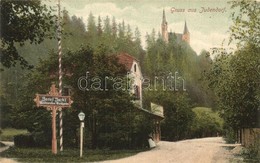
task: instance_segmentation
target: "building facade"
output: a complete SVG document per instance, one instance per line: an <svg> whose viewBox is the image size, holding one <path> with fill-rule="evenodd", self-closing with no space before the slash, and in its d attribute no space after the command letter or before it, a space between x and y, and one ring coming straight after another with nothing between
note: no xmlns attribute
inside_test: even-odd
<svg viewBox="0 0 260 163"><path fill-rule="evenodd" d="M142 114L147 114L151 115L152 119L151 120L153 124L153 133L150 134L155 142L159 142L161 139L161 130L160 125L162 120L164 119L163 108L162 106L152 103L151 104L150 108L144 108L143 105L143 98L142 87L143 77L139 63L134 57L126 53L121 53L117 55L119 63L125 66L125 67L128 72L128 77L131 81L130 83L131 85L129 90L130 94L134 95L136 99L132 101L138 109Z"/></svg>

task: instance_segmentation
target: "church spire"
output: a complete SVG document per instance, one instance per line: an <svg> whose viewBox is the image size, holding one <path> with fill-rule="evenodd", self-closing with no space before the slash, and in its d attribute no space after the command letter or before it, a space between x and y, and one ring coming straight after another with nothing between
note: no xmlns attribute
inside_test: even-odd
<svg viewBox="0 0 260 163"><path fill-rule="evenodd" d="M165 14L165 10L163 8L163 14L161 27L163 40L167 43L168 43L168 30L167 29L168 27Z"/></svg>
<svg viewBox="0 0 260 163"><path fill-rule="evenodd" d="M188 34L189 33L189 29L188 31L186 20L185 21L184 31L183 34Z"/></svg>
<svg viewBox="0 0 260 163"><path fill-rule="evenodd" d="M186 20L185 19L184 31L182 36L182 40L188 43L189 45L190 43L190 34L188 29L187 26Z"/></svg>
<svg viewBox="0 0 260 163"><path fill-rule="evenodd" d="M163 8L163 13L162 24L166 23L167 24L165 13L165 10Z"/></svg>

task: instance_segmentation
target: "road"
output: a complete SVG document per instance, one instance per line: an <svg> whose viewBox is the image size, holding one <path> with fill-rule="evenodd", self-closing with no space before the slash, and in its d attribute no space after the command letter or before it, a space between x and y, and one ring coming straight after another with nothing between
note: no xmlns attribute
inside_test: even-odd
<svg viewBox="0 0 260 163"><path fill-rule="evenodd" d="M3 151L8 149L9 147L14 145L14 143L12 142L4 141L0 141L7 146L3 147L0 148L0 153ZM8 158L1 158L0 156L0 163L15 163L17 162L13 160Z"/></svg>
<svg viewBox="0 0 260 163"><path fill-rule="evenodd" d="M158 143L157 147L149 151L142 152L130 157L125 158L117 160L104 161L104 163L223 163L230 162L230 159L233 157L231 153L226 147L233 146L240 146L238 145L233 145L225 144L224 140L220 137L214 137L212 138L194 139L181 141L177 142L166 142L162 141Z"/></svg>
<svg viewBox="0 0 260 163"><path fill-rule="evenodd" d="M103 163L226 163L231 162L230 159L234 159L233 155L235 151L239 152L239 149L230 151L226 148L230 147L241 147L237 144L235 145L225 144L224 140L220 137L214 137L212 138L193 139L175 142L168 142L162 141L157 144L157 147L148 151L142 152L130 157L125 158L116 160L103 161ZM7 163L15 163L16 161L11 159L5 158L0 158L0 162ZM13 145L12 143L7 145ZM239 160L235 162L240 162ZM8 142L4 143L7 144Z"/></svg>

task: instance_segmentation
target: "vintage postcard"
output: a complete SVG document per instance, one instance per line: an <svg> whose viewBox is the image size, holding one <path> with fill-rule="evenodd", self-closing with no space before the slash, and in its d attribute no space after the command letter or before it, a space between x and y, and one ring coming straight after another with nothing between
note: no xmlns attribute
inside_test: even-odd
<svg viewBox="0 0 260 163"><path fill-rule="evenodd" d="M260 46L260 4L258 0L124 0L0 0L1 20L0 39L1 53L0 77L1 81L0 90L0 162L99 162L140 163L174 162L260 162L260 156Z"/></svg>

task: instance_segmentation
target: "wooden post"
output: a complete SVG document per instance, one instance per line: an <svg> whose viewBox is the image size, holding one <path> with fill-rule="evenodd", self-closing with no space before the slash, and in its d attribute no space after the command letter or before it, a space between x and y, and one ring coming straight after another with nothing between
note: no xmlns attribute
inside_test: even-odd
<svg viewBox="0 0 260 163"><path fill-rule="evenodd" d="M56 108L54 107L52 107L52 152L53 154L57 154L57 146L56 131Z"/></svg>
<svg viewBox="0 0 260 163"><path fill-rule="evenodd" d="M56 129L56 113L59 108L66 108L71 107L71 105L73 102L70 97L71 96L61 96L57 90L54 83L53 85L52 83L49 94L36 94L36 98L33 100L36 102L36 106L39 107L41 106L46 108L52 110L52 152L53 154L57 154L57 146Z"/></svg>

